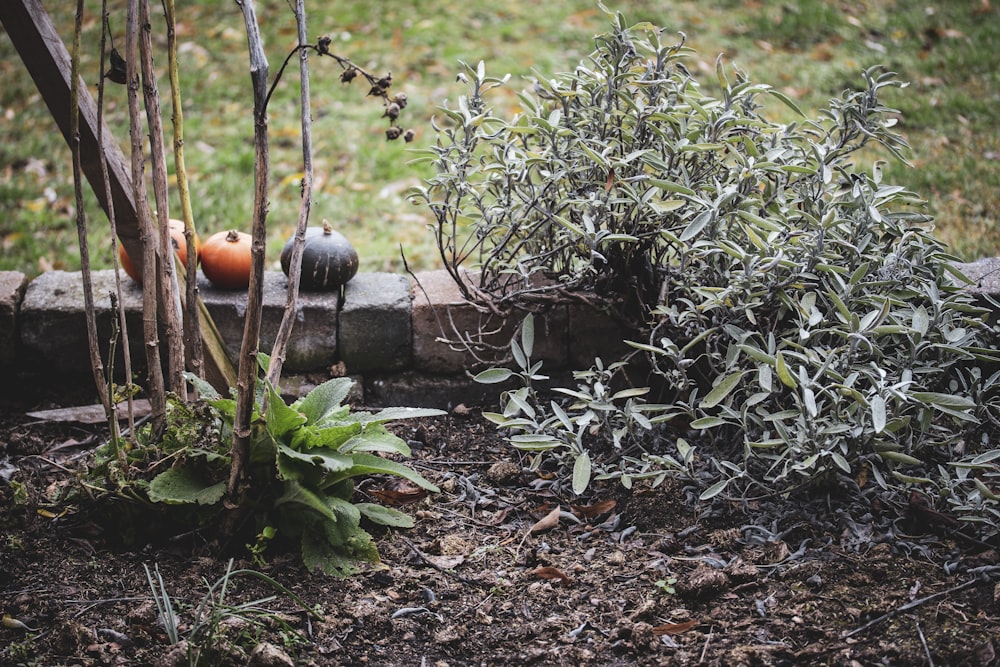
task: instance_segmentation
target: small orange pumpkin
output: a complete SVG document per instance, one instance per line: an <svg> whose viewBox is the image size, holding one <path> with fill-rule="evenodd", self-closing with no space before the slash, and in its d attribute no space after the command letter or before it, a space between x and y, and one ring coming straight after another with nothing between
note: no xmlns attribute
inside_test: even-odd
<svg viewBox="0 0 1000 667"><path fill-rule="evenodd" d="M187 246L184 233L185 227L185 222L174 219L170 219L168 223L173 246L181 264L186 265L187 253ZM119 244L119 258L121 266L127 275L140 284L142 283L142 276L136 268L129 257L123 245ZM197 258L200 252L200 240L196 233L194 239L195 254Z"/></svg>
<svg viewBox="0 0 1000 667"><path fill-rule="evenodd" d="M249 286L252 258L251 253L252 235L234 230L215 233L201 247L201 264L203 273L214 286L223 289L244 289Z"/></svg>

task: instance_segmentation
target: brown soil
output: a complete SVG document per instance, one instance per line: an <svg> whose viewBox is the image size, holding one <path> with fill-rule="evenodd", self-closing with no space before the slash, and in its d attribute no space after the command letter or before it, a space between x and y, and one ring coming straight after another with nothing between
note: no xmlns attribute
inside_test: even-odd
<svg viewBox="0 0 1000 667"><path fill-rule="evenodd" d="M394 430L414 445L414 465L443 491L405 508L417 517L417 528L378 536L383 563L345 581L307 573L293 554L270 555L265 565L254 565L240 548L234 565L264 572L322 611L322 620L307 618L292 599L250 576L235 577L225 596L230 605L244 604L277 594L256 606L273 611L254 624L235 618L222 622L202 665L672 665L996 665L1000 630L1000 590L997 549L961 538L953 527L911 507L882 506L878 511L858 514L835 497L748 506L694 504L699 490L680 481L626 491L619 484L594 485L585 497L576 498L557 481L528 472L523 461L476 412L397 425ZM159 619L143 565L158 567L186 635L208 587L226 573L228 557L207 533L173 536L130 550L113 549L118 537L92 523L85 504L52 503L76 477L74 472L103 436L99 428L29 421L16 408L0 420L0 609L5 615L0 632L0 665L188 665L185 643L171 647ZM531 530L556 507L563 511L550 530ZM387 482L370 479L358 493L375 496Z"/></svg>

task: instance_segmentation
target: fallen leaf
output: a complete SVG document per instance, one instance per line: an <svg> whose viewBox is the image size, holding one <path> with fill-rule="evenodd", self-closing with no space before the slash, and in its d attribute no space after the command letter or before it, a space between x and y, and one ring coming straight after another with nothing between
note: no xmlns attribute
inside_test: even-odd
<svg viewBox="0 0 1000 667"><path fill-rule="evenodd" d="M655 636L672 635L684 633L694 627L699 623L696 619L681 623L668 623L653 627L652 631Z"/></svg>
<svg viewBox="0 0 1000 667"><path fill-rule="evenodd" d="M398 506L412 504L420 501L428 495L427 491L407 481L402 480L393 484L391 488L379 489L374 489L369 491L370 494L385 504L392 506Z"/></svg>
<svg viewBox="0 0 1000 667"><path fill-rule="evenodd" d="M565 585L570 586L574 584L573 579L556 568L548 566L538 567L529 573L544 579L554 580Z"/></svg>
<svg viewBox="0 0 1000 667"><path fill-rule="evenodd" d="M544 517L537 522L529 529L529 533L536 533L550 530L558 526L561 510L561 506L556 506Z"/></svg>
<svg viewBox="0 0 1000 667"><path fill-rule="evenodd" d="M461 555L426 555L425 557L428 561L432 562L434 566L443 570L451 570L465 562L465 556Z"/></svg>
<svg viewBox="0 0 1000 667"><path fill-rule="evenodd" d="M616 507L616 501L612 499L608 499L588 506L582 506L572 505L571 508L574 514L586 519L598 517L607 513Z"/></svg>

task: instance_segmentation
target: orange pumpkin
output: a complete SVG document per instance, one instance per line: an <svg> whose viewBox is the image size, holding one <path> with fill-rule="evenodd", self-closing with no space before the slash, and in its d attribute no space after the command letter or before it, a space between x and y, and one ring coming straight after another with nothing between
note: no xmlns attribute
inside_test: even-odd
<svg viewBox="0 0 1000 667"><path fill-rule="evenodd" d="M251 235L234 230L215 233L202 246L200 255L202 271L214 286L223 289L244 289L249 286L251 266Z"/></svg>
<svg viewBox="0 0 1000 667"><path fill-rule="evenodd" d="M169 219L169 228L172 241L175 251L182 264L186 265L187 253L187 246L184 233L185 223L182 221L174 219ZM128 276L140 284L142 283L142 276L136 268L129 257L123 245L119 245L119 259L122 268ZM194 239L194 245L197 258L200 252L200 240L196 233Z"/></svg>

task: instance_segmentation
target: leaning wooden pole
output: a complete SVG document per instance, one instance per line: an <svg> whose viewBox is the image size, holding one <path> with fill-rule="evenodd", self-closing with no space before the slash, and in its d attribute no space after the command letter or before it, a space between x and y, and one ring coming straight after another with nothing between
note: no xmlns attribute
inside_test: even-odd
<svg viewBox="0 0 1000 667"><path fill-rule="evenodd" d="M71 57L40 0L0 0L0 21L34 81L59 129L68 143L72 140L70 119ZM139 239L139 223L128 162L117 144L109 138L113 135L106 125L98 122L97 106L86 87L79 90L79 141L82 171L105 212L112 210L108 202L113 202L117 237L132 259L141 265L142 249ZM200 331L206 354L205 365L206 379L223 393L236 384L236 372L226 354L224 344L207 310L199 298Z"/></svg>

